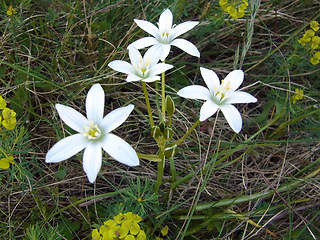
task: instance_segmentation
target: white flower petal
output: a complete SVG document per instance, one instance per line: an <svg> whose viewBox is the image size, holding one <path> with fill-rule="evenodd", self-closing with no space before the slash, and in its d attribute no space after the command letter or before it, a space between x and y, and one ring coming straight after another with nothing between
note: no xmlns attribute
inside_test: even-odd
<svg viewBox="0 0 320 240"><path fill-rule="evenodd" d="M189 21L179 24L173 28L172 33L171 31L170 37L172 37L172 39L173 39L179 36L195 27L199 22L197 21Z"/></svg>
<svg viewBox="0 0 320 240"><path fill-rule="evenodd" d="M203 121L207 119L216 113L216 112L219 108L219 106L217 104L210 100L207 100L202 106L200 110L200 121Z"/></svg>
<svg viewBox="0 0 320 240"><path fill-rule="evenodd" d="M169 10L171 9L167 9L160 15L158 25L159 25L159 29L162 30L171 30L173 21L173 15L171 11Z"/></svg>
<svg viewBox="0 0 320 240"><path fill-rule="evenodd" d="M129 82L139 81L143 79L139 76L132 74L131 74L127 76L126 81Z"/></svg>
<svg viewBox="0 0 320 240"><path fill-rule="evenodd" d="M55 106L57 110L60 117L63 121L65 123L71 128L78 132L83 133L84 130L83 127L84 126L89 124L89 121L80 113L74 109L65 105L57 104Z"/></svg>
<svg viewBox="0 0 320 240"><path fill-rule="evenodd" d="M224 115L231 128L237 133L239 133L242 127L242 119L240 113L237 109L237 108L232 105L221 105L220 108Z"/></svg>
<svg viewBox="0 0 320 240"><path fill-rule="evenodd" d="M158 63L160 64L157 64L153 66L149 69L150 72L149 73L151 76L160 74L174 67L173 66L173 65L162 63Z"/></svg>
<svg viewBox="0 0 320 240"><path fill-rule="evenodd" d="M137 48L138 49L144 48L146 47L150 47L148 46L159 44L159 42L156 38L152 37L145 37L135 41L128 46L128 48L131 46L133 46Z"/></svg>
<svg viewBox="0 0 320 240"><path fill-rule="evenodd" d="M152 66L158 63L160 58L162 54L162 48L160 44L158 44L149 48L145 54L143 58L146 63L148 62L150 66Z"/></svg>
<svg viewBox="0 0 320 240"><path fill-rule="evenodd" d="M193 56L200 57L200 53L196 46L192 43L191 42L184 39L174 39L170 44L175 46L179 48L189 54Z"/></svg>
<svg viewBox="0 0 320 240"><path fill-rule="evenodd" d="M213 89L218 89L220 85L220 82L218 77L216 73L213 71L212 70L201 67L200 68L201 74L207 86L210 90L210 91L213 95L215 92L215 90Z"/></svg>
<svg viewBox="0 0 320 240"><path fill-rule="evenodd" d="M104 132L104 134L108 133L120 126L128 117L133 110L134 109L134 105L130 104L130 105L123 107L118 108L112 111L104 117L101 123L100 122L100 127L103 128Z"/></svg>
<svg viewBox="0 0 320 240"><path fill-rule="evenodd" d="M240 91L234 91L236 92L232 92L231 96L228 97L224 102L224 104L244 103L252 103L257 102L257 99L255 97L248 93Z"/></svg>
<svg viewBox="0 0 320 240"><path fill-rule="evenodd" d="M171 46L170 44L161 44L162 48L162 54L160 58L161 61L164 61L165 59L169 54Z"/></svg>
<svg viewBox="0 0 320 240"><path fill-rule="evenodd" d="M135 71L131 64L125 61L120 60L116 60L111 62L107 65L111 68L116 71L121 72L127 74L134 74Z"/></svg>
<svg viewBox="0 0 320 240"><path fill-rule="evenodd" d="M152 76L142 79L142 81L147 82L152 82L160 80L160 76Z"/></svg>
<svg viewBox="0 0 320 240"><path fill-rule="evenodd" d="M86 102L86 107L87 117L89 121L92 121L96 124L100 122L103 118L104 111L105 95L103 90L100 84L94 84L90 89L87 95Z"/></svg>
<svg viewBox="0 0 320 240"><path fill-rule="evenodd" d="M48 163L56 163L67 159L71 157L81 151L81 150L85 148L88 143L82 134L75 134L62 139L55 144L53 146L47 153L45 158L45 162Z"/></svg>
<svg viewBox="0 0 320 240"><path fill-rule="evenodd" d="M234 70L228 74L225 78L222 84L221 84L224 89L225 87L223 86L228 86L229 89L235 91L242 83L244 78L244 74L242 70Z"/></svg>
<svg viewBox="0 0 320 240"><path fill-rule="evenodd" d="M133 46L129 46L131 47L128 47L129 53L129 57L132 65L135 69L135 66L138 66L142 60L142 57L139 51Z"/></svg>
<svg viewBox="0 0 320 240"><path fill-rule="evenodd" d="M83 168L90 182L92 183L95 181L98 174L100 170L102 162L102 149L100 143L94 142L90 142L85 149L83 157Z"/></svg>
<svg viewBox="0 0 320 240"><path fill-rule="evenodd" d="M102 144L102 148L113 158L121 163L125 164L129 166L135 166L139 165L139 160L137 155L134 149L126 142L120 138L110 133L104 137Z"/></svg>
<svg viewBox="0 0 320 240"><path fill-rule="evenodd" d="M198 85L191 85L193 86L188 86L183 88L176 93L181 97L192 99L198 99L205 100L209 100L211 96L209 90L206 88L202 86Z"/></svg>
<svg viewBox="0 0 320 240"><path fill-rule="evenodd" d="M159 39L161 35L159 30L155 25L148 21L135 19L134 20L139 27L150 34L154 37L158 39Z"/></svg>

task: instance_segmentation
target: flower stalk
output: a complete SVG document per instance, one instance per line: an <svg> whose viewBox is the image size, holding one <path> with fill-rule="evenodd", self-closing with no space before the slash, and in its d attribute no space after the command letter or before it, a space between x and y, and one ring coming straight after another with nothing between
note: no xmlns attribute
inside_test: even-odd
<svg viewBox="0 0 320 240"><path fill-rule="evenodd" d="M144 95L146 102L147 109L149 117L149 120L151 127L154 126L154 122L153 120L152 113L150 105L150 103L147 90L146 85L146 83L142 81L141 82L142 86L144 94Z"/></svg>
<svg viewBox="0 0 320 240"><path fill-rule="evenodd" d="M159 156L161 160L161 161L158 162L157 169L157 180L155 186L154 192L157 193L158 193L160 186L161 186L164 172L165 159L164 150L164 145L160 146L159 147Z"/></svg>
<svg viewBox="0 0 320 240"><path fill-rule="evenodd" d="M161 93L162 97L162 115L163 121L165 121L165 117L166 113L165 108L165 74L163 71L162 76L161 89L162 95Z"/></svg>

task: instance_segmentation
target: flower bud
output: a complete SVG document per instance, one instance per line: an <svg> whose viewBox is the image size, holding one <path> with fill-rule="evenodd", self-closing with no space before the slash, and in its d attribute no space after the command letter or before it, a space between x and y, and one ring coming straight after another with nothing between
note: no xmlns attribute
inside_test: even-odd
<svg viewBox="0 0 320 240"><path fill-rule="evenodd" d="M170 96L168 94L166 97L166 101L165 103L166 107L166 111L169 116L172 116L174 114L175 110L175 106L174 102Z"/></svg>

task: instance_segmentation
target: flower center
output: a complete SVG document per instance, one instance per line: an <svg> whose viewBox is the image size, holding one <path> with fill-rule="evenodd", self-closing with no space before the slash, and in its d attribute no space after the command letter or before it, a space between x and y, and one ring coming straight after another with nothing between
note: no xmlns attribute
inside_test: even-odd
<svg viewBox="0 0 320 240"><path fill-rule="evenodd" d="M146 68L142 68L140 69L143 75L145 75L145 74L147 70Z"/></svg>
<svg viewBox="0 0 320 240"><path fill-rule="evenodd" d="M226 96L227 98L227 96L224 92L220 91L219 92L215 94L216 98L221 102Z"/></svg>
<svg viewBox="0 0 320 240"><path fill-rule="evenodd" d="M140 73L141 77L146 77L148 75L151 61L148 57L148 59L141 59L143 58L139 59L139 63L138 64L137 69Z"/></svg>
<svg viewBox="0 0 320 240"><path fill-rule="evenodd" d="M214 88L214 93L215 99L219 101L219 102L223 102L222 101L229 97L229 94L228 94L231 88L230 87L230 82L224 82L224 80L222 80L220 87L216 88Z"/></svg>
<svg viewBox="0 0 320 240"><path fill-rule="evenodd" d="M89 126L85 126L83 127L85 131L84 134L84 136L88 138L90 140L97 139L101 136L101 132L97 124L94 124L93 121L90 121L89 124Z"/></svg>

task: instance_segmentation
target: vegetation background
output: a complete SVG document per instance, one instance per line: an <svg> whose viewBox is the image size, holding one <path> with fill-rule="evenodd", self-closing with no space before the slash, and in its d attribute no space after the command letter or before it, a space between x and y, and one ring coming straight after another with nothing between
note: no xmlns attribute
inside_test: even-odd
<svg viewBox="0 0 320 240"><path fill-rule="evenodd" d="M120 212L133 211L144 219L142 227L151 240L161 236L160 231L165 225L169 225L169 234L164 239L320 239L320 184L319 72L319 65L310 64L310 49L297 43L313 19L320 21L320 2L310 0L276 0L262 1L253 19L250 8L259 1L251 1L244 17L234 20L220 8L219 1L185 0L152 1L112 0L36 0L5 0L0 2L0 94L17 114L18 124L12 132L2 129L0 135L1 148L14 156L14 162L8 169L0 170L0 239L91 239L91 231ZM213 128L214 119L203 122L181 146L174 160L175 170L167 160L163 184L158 195L153 193L153 185L157 175L156 163L141 160L141 167L129 168L116 162L105 154L101 171L95 184L90 184L82 169L82 153L58 164L44 163L45 154L54 143L73 132L60 119L54 107L55 102L68 105L84 113L85 94L94 83L101 83L106 93L106 112L131 102L136 106L133 115L115 132L141 153L155 153L156 145L151 136L142 90L139 83L126 83L124 75L115 72L106 66L114 59L128 59L127 45L146 34L134 23L133 19L144 19L155 23L165 8L170 8L174 15L174 23L197 19L201 24L183 36L195 44L201 52L200 60L175 48L171 50L169 63L175 66L166 76L167 92L175 101L177 110L173 120L177 140L198 117L201 103L181 99L175 94L180 88L192 84L204 84L199 71L200 66L212 69L222 78L230 71L241 68L246 73L242 87L259 99L256 104L240 104L238 108L242 114L244 125L239 135L232 132L221 114ZM304 90L304 98L293 104L292 99L296 88ZM153 84L148 84L149 92L154 110L157 93ZM6 15L10 5L17 10L13 15Z"/></svg>

